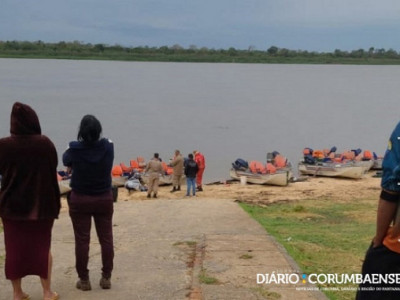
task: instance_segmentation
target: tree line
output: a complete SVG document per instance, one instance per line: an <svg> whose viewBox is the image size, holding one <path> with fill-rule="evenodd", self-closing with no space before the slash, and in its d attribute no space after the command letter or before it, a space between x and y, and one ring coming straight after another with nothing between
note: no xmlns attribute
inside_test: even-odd
<svg viewBox="0 0 400 300"><path fill-rule="evenodd" d="M248 49L236 49L232 47L228 49L212 49L205 47L200 48L194 45L185 48L177 44L171 46L151 47L147 46L129 47L118 45L97 44L85 43L77 41L69 42L62 41L55 43L46 43L40 40L35 42L27 41L0 41L0 57L60 58L83 59L131 60L136 61L177 61L200 62L236 62L259 63L351 63L358 64L396 64L400 63L400 53L392 49L377 48L371 47L367 50L361 49L350 51L344 51L336 48L333 52L322 52L299 50L294 50L272 46L265 50L258 50L253 46L249 46Z"/></svg>

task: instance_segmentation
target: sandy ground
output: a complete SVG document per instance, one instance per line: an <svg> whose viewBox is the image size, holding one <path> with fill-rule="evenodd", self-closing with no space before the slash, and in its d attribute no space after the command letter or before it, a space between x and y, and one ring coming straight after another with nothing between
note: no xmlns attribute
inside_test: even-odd
<svg viewBox="0 0 400 300"><path fill-rule="evenodd" d="M266 205L277 202L285 202L305 199L328 198L338 201L347 201L351 199L378 199L380 190L380 179L372 176L377 172L370 172L361 179L356 180L321 177L309 177L304 181L294 182L285 187L249 184L243 185L236 181L205 185L203 192L198 192L196 198L219 199L232 199L243 202L250 203L254 203L262 205ZM142 192L134 191L130 193L123 187L118 191L118 201L140 200L147 201L152 201L146 198L146 192ZM182 191L170 193L171 186L161 186L159 193L159 198L166 199L174 199L185 198L186 186L182 186Z"/></svg>
<svg viewBox="0 0 400 300"><path fill-rule="evenodd" d="M115 205L114 229L116 256L112 290L102 291L98 285L101 262L101 257L98 243L94 237L91 243L90 265L94 289L90 292L82 292L73 287L77 276L74 270L74 246L73 233L67 211L67 206L64 199L63 210L55 224L53 235L52 250L55 260L53 268L53 288L62 295L62 299L194 299L265 299L264 295L278 295L274 299L327 299L320 293L299 292L292 287L256 284L256 274L260 273L264 274L286 270L297 273L298 267L282 248L265 231L257 222L249 217L233 200L266 205L273 203L322 198L328 198L334 201L347 201L357 199L378 199L380 179L372 177L372 172L359 180L353 180L311 177L305 181L292 183L285 187L250 185L243 185L239 183L223 183L204 186L204 191L198 193L197 197L185 198L185 191L170 193L171 186L160 187L159 199L146 199L146 192L129 192L124 188L119 189L118 201ZM40 286L36 277L32 276L23 281L25 289L32 295L32 299L40 299L41 293ZM11 285L5 280L4 276L0 276L0 300L10 299ZM205 270L207 276L217 279L221 283L214 285L204 284L199 281L200 275ZM243 254L251 254L252 260L242 260ZM0 253L4 253L2 237L0 234ZM195 244L190 248L188 242Z"/></svg>

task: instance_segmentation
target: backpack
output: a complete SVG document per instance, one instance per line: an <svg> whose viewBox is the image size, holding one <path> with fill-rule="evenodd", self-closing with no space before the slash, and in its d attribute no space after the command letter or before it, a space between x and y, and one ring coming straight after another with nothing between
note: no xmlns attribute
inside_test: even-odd
<svg viewBox="0 0 400 300"><path fill-rule="evenodd" d="M248 169L248 162L240 158L239 158L233 163L232 164L233 168L236 170L240 170L244 171Z"/></svg>
<svg viewBox="0 0 400 300"><path fill-rule="evenodd" d="M308 164L312 164L312 165L316 163L316 159L311 155L305 155L304 158L304 163Z"/></svg>

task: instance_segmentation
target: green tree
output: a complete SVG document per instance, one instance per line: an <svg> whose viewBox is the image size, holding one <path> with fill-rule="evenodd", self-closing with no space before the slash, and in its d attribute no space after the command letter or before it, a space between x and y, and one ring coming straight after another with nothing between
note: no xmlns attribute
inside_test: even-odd
<svg viewBox="0 0 400 300"><path fill-rule="evenodd" d="M106 47L102 44L98 44L94 45L94 50L98 52L104 52L105 48Z"/></svg>
<svg viewBox="0 0 400 300"><path fill-rule="evenodd" d="M238 52L235 48L231 47L228 49L228 54L231 56L237 56Z"/></svg>
<svg viewBox="0 0 400 300"><path fill-rule="evenodd" d="M279 49L277 48L279 47L273 46L272 46L267 50L268 54L272 55L276 55L277 54Z"/></svg>

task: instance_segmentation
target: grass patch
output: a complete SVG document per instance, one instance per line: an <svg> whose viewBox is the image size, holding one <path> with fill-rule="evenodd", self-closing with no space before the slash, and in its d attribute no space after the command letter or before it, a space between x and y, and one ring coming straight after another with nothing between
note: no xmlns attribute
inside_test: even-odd
<svg viewBox="0 0 400 300"><path fill-rule="evenodd" d="M176 242L172 245L175 246L180 246L185 245L191 247L195 247L197 244L197 242L193 241L179 241L177 242Z"/></svg>
<svg viewBox="0 0 400 300"><path fill-rule="evenodd" d="M260 287L255 287L257 288L252 288L251 290L260 295L264 298L267 299L273 300L277 299L281 299L282 296L279 294L275 292L272 292L267 289Z"/></svg>
<svg viewBox="0 0 400 300"><path fill-rule="evenodd" d="M281 299L281 295L279 293L273 292L261 287L252 288L252 290L256 293L260 295L264 298L266 299L273 300Z"/></svg>
<svg viewBox="0 0 400 300"><path fill-rule="evenodd" d="M252 255L248 254L244 254L239 257L241 259L251 259L254 257Z"/></svg>
<svg viewBox="0 0 400 300"><path fill-rule="evenodd" d="M199 279L200 283L205 284L211 285L215 285L220 283L218 279L214 277L207 275L206 270L204 269L202 269L199 275Z"/></svg>
<svg viewBox="0 0 400 300"><path fill-rule="evenodd" d="M375 220L377 205L376 199L360 200L339 203L329 199L319 199L317 200L304 200L294 203L278 204L262 207L242 203L241 207L255 219L282 245L296 262L304 273L309 274L314 273L319 274L323 273L352 274L361 272L361 264L375 231ZM354 299L355 291L326 291L326 295L331 299Z"/></svg>

